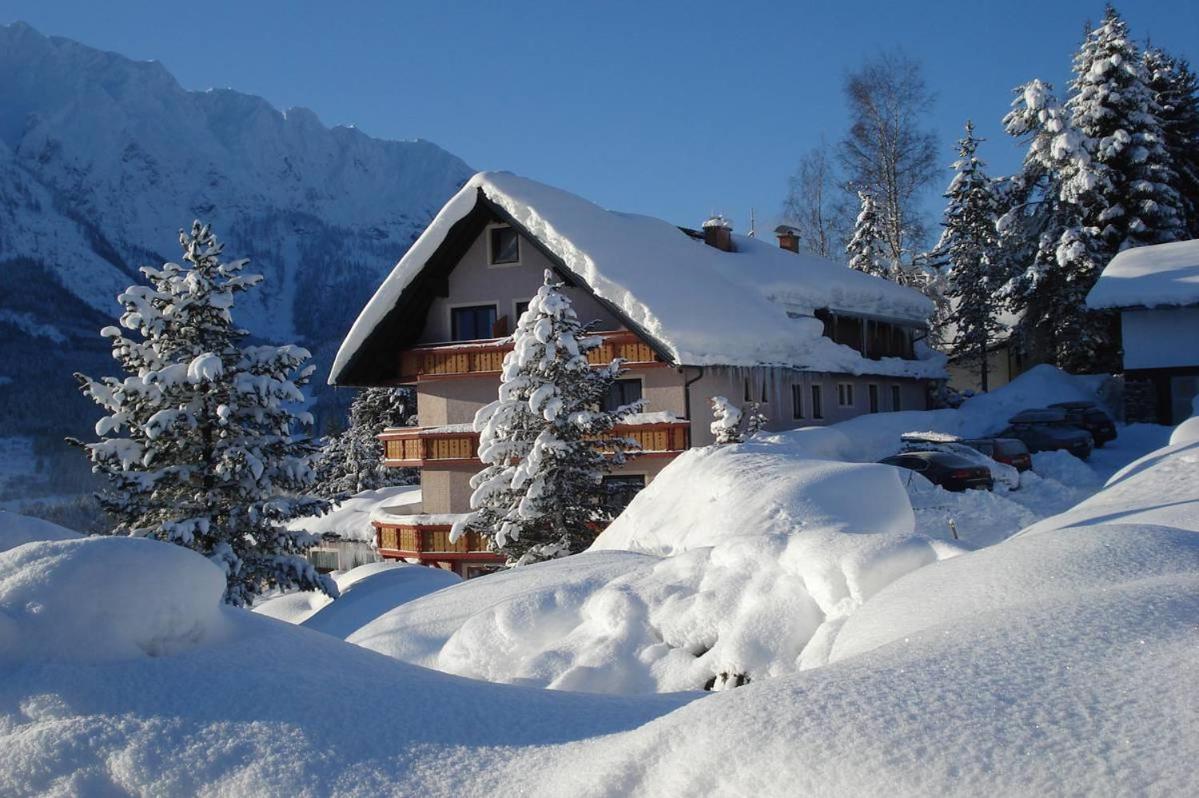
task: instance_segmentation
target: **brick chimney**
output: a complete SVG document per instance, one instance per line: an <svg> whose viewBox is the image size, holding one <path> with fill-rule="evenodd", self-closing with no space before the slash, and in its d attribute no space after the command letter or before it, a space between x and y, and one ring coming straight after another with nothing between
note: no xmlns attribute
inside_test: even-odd
<svg viewBox="0 0 1199 798"><path fill-rule="evenodd" d="M734 252L734 247L731 236L732 230L731 224L721 215L716 215L703 222L703 227L704 240L706 244L726 252Z"/></svg>
<svg viewBox="0 0 1199 798"><path fill-rule="evenodd" d="M800 235L797 229L788 225L779 225L775 230L780 248L793 252L798 253Z"/></svg>

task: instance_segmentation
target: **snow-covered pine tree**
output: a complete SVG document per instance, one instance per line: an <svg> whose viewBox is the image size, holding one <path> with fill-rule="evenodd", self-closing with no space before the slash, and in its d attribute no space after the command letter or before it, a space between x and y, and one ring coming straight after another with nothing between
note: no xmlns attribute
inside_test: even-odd
<svg viewBox="0 0 1199 798"><path fill-rule="evenodd" d="M82 392L108 413L95 425L99 442L82 444L96 472L108 479L109 487L97 497L114 522L112 534L151 537L185 546L205 555L224 570L227 580L225 602L244 607L267 588L319 590L335 597L338 591L332 580L317 573L301 554L317 541L309 534L290 531L283 525L292 518L324 513L329 503L306 493L313 479L311 461L316 449L299 430L312 420L293 408L305 401L302 389L313 371L308 351L296 346L246 345L244 331L234 326L231 311L238 295L256 286L262 277L243 273L247 260L222 262L222 248L208 226L196 223L180 236L184 263L142 269L150 285L133 285L118 297L125 309L119 323L131 336L112 326L103 330L126 377L94 380L78 374Z"/></svg>
<svg viewBox="0 0 1199 798"><path fill-rule="evenodd" d="M622 368L620 359L602 367L592 367L587 356L602 343L578 319L560 281L547 269L544 283L519 321L512 337L514 348L504 359L498 399L477 411L473 426L480 434L479 457L487 466L472 478L471 512L456 522L450 534L453 541L470 529L490 537L493 549L507 555L509 565L520 565L584 551L594 537L593 524L605 521L606 492L601 478L636 448L630 440L612 436L613 427L638 409L637 404L604 411L603 402Z"/></svg>
<svg viewBox="0 0 1199 798"><path fill-rule="evenodd" d="M891 269L886 259L886 250L874 197L865 191L859 191L860 210L855 222L850 241L846 248L850 267L874 276L889 277Z"/></svg>
<svg viewBox="0 0 1199 798"><path fill-rule="evenodd" d="M746 438L752 438L765 428L769 422L768 416L764 413L759 402L749 402L744 409L744 434Z"/></svg>
<svg viewBox="0 0 1199 798"><path fill-rule="evenodd" d="M1091 157L1086 184L1074 186L1075 192L1069 199L1083 208L1083 226L1097 228L1100 239L1097 249L1104 257L1103 264L1123 248L1174 241L1183 237L1180 199L1176 190L1177 175L1166 147L1161 108L1150 85L1150 75L1135 43L1130 39L1127 25L1114 8L1108 4L1102 24L1088 35L1074 60L1071 96L1066 103L1073 128L1081 134Z"/></svg>
<svg viewBox="0 0 1199 798"><path fill-rule="evenodd" d="M724 396L716 396L711 399L711 403L714 419L710 426L710 431L714 435L716 444L740 443L743 439L741 425L743 414L741 409Z"/></svg>
<svg viewBox="0 0 1199 798"><path fill-rule="evenodd" d="M1172 160L1176 176L1175 187L1179 195L1186 238L1199 238L1199 80L1186 62L1154 47L1145 50L1145 65L1149 75L1149 85L1160 108L1160 117L1164 133L1164 145Z"/></svg>
<svg viewBox="0 0 1199 798"><path fill-rule="evenodd" d="M362 389L350 405L349 425L342 431L327 437L316 461L317 479L310 492L333 502L361 492L395 485L412 484L415 475L410 470L385 467L383 446L376 436L386 428L405 426L412 417L413 403L410 390L403 388L380 387Z"/></svg>
<svg viewBox="0 0 1199 798"><path fill-rule="evenodd" d="M959 142L959 157L953 165L955 173L944 195L948 201L943 223L943 233L933 252L934 259L945 270L947 286L945 292L952 305L947 320L956 330L952 346L978 367L982 391L988 390L987 349L1004 326L998 320L1000 305L996 295L1006 278L998 272L993 257L997 249L996 225L1000 208L993 181L985 174L983 162L976 156L979 139L975 138L973 123L968 121L965 127L965 135Z"/></svg>

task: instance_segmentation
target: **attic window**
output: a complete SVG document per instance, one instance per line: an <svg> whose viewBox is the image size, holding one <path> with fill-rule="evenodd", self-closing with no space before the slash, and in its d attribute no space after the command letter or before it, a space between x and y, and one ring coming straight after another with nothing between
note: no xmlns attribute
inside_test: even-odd
<svg viewBox="0 0 1199 798"><path fill-rule="evenodd" d="M505 265L516 264L520 262L520 254L519 237L516 230L507 225L491 227L489 235L489 262L493 265Z"/></svg>

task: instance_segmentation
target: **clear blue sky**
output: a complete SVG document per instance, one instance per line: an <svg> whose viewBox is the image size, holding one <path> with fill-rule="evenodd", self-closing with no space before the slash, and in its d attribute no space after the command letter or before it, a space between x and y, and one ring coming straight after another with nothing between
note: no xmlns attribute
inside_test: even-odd
<svg viewBox="0 0 1199 798"><path fill-rule="evenodd" d="M711 211L724 212L744 232L751 206L764 218L776 215L797 158L822 137L837 140L846 125L841 86L844 74L878 49L899 45L922 60L938 101L932 120L948 165L962 123L970 116L988 141L981 150L995 174L1014 170L1021 154L999 127L1015 85L1036 76L1062 87L1085 20L1102 17L1103 3L1048 0L799 3L503 2L235 2L0 0L0 23L22 19L47 34L67 36L96 47L163 62L186 88L228 87L263 96L280 108L309 106L328 124L353 123L372 136L433 140L479 169L506 169L567 188L608 207L657 215L679 224L698 224ZM1199 62L1199 2L1192 0L1119 3L1137 39L1146 38ZM940 185L925 201L938 209Z"/></svg>

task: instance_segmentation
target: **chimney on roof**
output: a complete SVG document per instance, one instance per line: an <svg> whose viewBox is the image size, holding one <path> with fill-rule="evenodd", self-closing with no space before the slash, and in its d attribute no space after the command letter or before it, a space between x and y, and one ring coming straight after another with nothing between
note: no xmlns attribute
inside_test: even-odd
<svg viewBox="0 0 1199 798"><path fill-rule="evenodd" d="M726 252L733 252L734 248L731 236L732 226L722 215L714 215L702 224L704 239L706 244Z"/></svg>
<svg viewBox="0 0 1199 798"><path fill-rule="evenodd" d="M779 225L775 230L780 248L796 253L798 253L800 235L798 229L789 225Z"/></svg>

